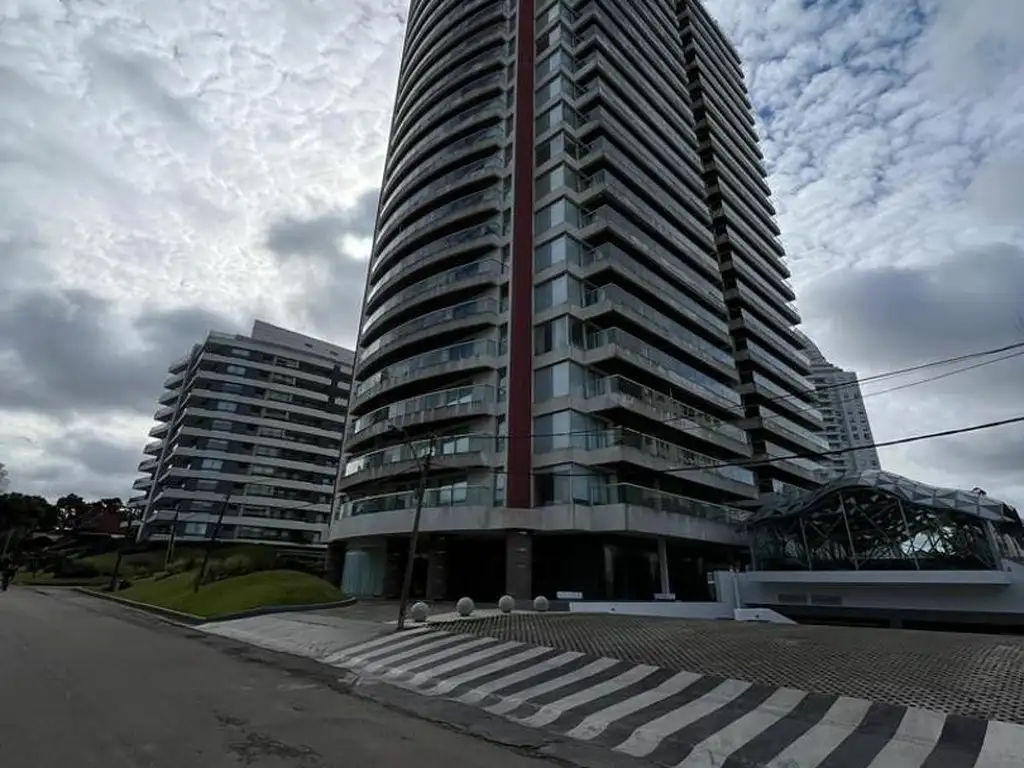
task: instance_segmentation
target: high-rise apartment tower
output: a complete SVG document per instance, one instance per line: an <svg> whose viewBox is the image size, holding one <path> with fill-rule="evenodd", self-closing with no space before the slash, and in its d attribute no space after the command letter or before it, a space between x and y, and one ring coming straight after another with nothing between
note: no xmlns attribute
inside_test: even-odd
<svg viewBox="0 0 1024 768"><path fill-rule="evenodd" d="M351 380L352 351L256 320L250 336L214 332L170 366L150 437L134 488L143 492L129 503L142 511L142 537L157 540L200 541L211 537L222 508L225 515L217 539L286 545L292 548L324 547L329 523L345 421L345 405Z"/></svg>
<svg viewBox="0 0 1024 768"><path fill-rule="evenodd" d="M355 594L395 592L421 477L426 477L417 587L431 596L580 593L587 597L701 596L707 569L743 558L736 508L784 484L814 485L816 464L780 458L821 448L807 364L792 333L797 321L739 62L715 24L696 3L661 0L412 0L360 329L340 491L343 497L331 534L345 550L344 587Z"/></svg>
<svg viewBox="0 0 1024 768"><path fill-rule="evenodd" d="M822 415L824 435L830 451L842 451L831 455L822 470L823 477L828 478L870 470L880 470L881 466L857 374L842 368L828 361L812 340L804 336L805 348L811 363L811 376L816 389L816 396L819 409Z"/></svg>

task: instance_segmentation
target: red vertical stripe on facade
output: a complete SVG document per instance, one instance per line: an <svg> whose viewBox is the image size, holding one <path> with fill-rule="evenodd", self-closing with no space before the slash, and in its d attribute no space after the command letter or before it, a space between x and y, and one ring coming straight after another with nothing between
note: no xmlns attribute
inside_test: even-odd
<svg viewBox="0 0 1024 768"><path fill-rule="evenodd" d="M508 391L508 425L506 505L513 508L527 508L531 506L532 445L529 437L532 430L532 349L533 247L534 63L534 0L518 0L514 140L514 196L512 226Z"/></svg>

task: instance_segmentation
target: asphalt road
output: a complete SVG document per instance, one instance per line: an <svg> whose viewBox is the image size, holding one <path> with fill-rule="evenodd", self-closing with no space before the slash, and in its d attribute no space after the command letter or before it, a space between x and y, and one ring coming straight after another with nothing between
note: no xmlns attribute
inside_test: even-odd
<svg viewBox="0 0 1024 768"><path fill-rule="evenodd" d="M0 595L0 764L5 768L126 768L214 768L242 766L257 768L318 768L328 766L447 768L539 768L553 764L347 694L343 685L324 673L266 654L248 653L234 644L162 623L153 617L68 591L14 587Z"/></svg>

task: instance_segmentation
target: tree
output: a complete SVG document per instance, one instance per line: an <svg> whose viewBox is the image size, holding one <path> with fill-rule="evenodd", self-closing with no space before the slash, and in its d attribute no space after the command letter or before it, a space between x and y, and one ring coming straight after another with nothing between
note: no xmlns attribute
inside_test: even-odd
<svg viewBox="0 0 1024 768"><path fill-rule="evenodd" d="M78 527L90 510L90 506L82 497L72 493L59 498L55 505L59 515L59 527L63 530L72 530Z"/></svg>
<svg viewBox="0 0 1024 768"><path fill-rule="evenodd" d="M26 535L37 532L46 532L54 529L58 521L58 510L41 496L33 496L17 493L0 494L0 544L0 548L8 550Z"/></svg>

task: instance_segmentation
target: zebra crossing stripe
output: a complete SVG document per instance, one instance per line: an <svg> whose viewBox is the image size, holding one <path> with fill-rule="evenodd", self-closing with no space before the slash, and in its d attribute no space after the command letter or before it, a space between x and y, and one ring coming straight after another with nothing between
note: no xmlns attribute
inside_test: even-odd
<svg viewBox="0 0 1024 768"><path fill-rule="evenodd" d="M495 693L524 681L565 665L577 659L581 658L584 654L577 652L566 652L525 669L515 672L493 681L484 684L460 696L457 701L468 704L478 703L490 694Z"/></svg>
<svg viewBox="0 0 1024 768"><path fill-rule="evenodd" d="M492 645L476 652L434 667L428 670L417 673L408 681L407 685L418 688L429 681L454 671L515 649L521 647L522 643L514 640L496 645Z"/></svg>
<svg viewBox="0 0 1024 768"><path fill-rule="evenodd" d="M1024 726L1002 722L990 722L976 763L973 768L1019 768L1024 762Z"/></svg>
<svg viewBox="0 0 1024 768"><path fill-rule="evenodd" d="M578 725L566 734L571 737L580 740L591 740L602 734L610 724L679 693L704 676L688 672L681 672L668 679L655 688L638 694L630 698L601 710L587 717Z"/></svg>
<svg viewBox="0 0 1024 768"><path fill-rule="evenodd" d="M679 763L675 768L716 768L737 750L790 713L806 696L805 692L793 689L783 688L773 693L759 708L742 716L692 748L690 754Z"/></svg>
<svg viewBox="0 0 1024 768"><path fill-rule="evenodd" d="M429 630L424 629L404 632L400 635L391 634L346 648L326 658L324 662L335 665L346 659L356 658L358 654L364 654L368 656L379 649L388 648L392 649L404 647L420 642L423 634Z"/></svg>
<svg viewBox="0 0 1024 768"><path fill-rule="evenodd" d="M837 747L857 729L871 705L870 701L845 697L840 697L830 708L823 719L802 735L771 760L765 764L765 768L814 768L827 758Z"/></svg>
<svg viewBox="0 0 1024 768"><path fill-rule="evenodd" d="M639 682L658 670L655 666L639 665L631 668L616 677L585 689L543 706L537 713L520 721L524 724L533 727L541 727L551 724L563 714L575 708L616 692Z"/></svg>
<svg viewBox="0 0 1024 768"><path fill-rule="evenodd" d="M911 708L906 711L894 736L875 757L868 768L920 768L932 753L941 735L946 717L940 713Z"/></svg>
<svg viewBox="0 0 1024 768"><path fill-rule="evenodd" d="M397 653L392 653L394 647L390 648L364 667L365 672L372 674L383 668L392 666L398 662L411 658L427 651L439 650L440 648L456 644L463 640L465 636L447 635L434 640L407 648ZM355 659L357 663L365 662L367 659Z"/></svg>
<svg viewBox="0 0 1024 768"><path fill-rule="evenodd" d="M492 646L498 642L491 638L483 638L457 644L426 656L417 658L410 662L394 667L386 673L385 678L394 678L444 660L456 655L481 646Z"/></svg>
<svg viewBox="0 0 1024 768"><path fill-rule="evenodd" d="M506 697L498 703L486 708L488 712L500 715L504 714L533 699L577 682L591 678L620 663L615 659L601 658L580 668L540 683L524 690Z"/></svg>
<svg viewBox="0 0 1024 768"><path fill-rule="evenodd" d="M535 646L509 657L498 659L490 663L440 681L433 688L421 691L424 695L438 696L447 694L468 683L522 663L550 653L553 649L542 646Z"/></svg>

